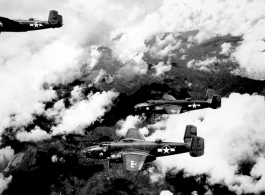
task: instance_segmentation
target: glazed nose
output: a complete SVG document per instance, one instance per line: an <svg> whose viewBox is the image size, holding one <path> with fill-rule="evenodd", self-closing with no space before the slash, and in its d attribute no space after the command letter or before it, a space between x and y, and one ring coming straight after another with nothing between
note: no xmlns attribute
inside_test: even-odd
<svg viewBox="0 0 265 195"><path fill-rule="evenodd" d="M86 156L91 156L91 152L89 148L86 148L82 150L81 153Z"/></svg>

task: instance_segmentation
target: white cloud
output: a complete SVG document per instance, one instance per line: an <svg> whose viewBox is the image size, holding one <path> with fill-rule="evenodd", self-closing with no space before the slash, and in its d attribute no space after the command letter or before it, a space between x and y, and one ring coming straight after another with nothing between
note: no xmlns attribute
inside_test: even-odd
<svg viewBox="0 0 265 195"><path fill-rule="evenodd" d="M9 177L5 178L1 172L0 174L0 194L2 194L2 193L6 188L7 190L8 185L11 181L12 180L12 176L10 175Z"/></svg>
<svg viewBox="0 0 265 195"><path fill-rule="evenodd" d="M129 80L133 78L136 75L143 75L147 73L148 68L147 64L143 60L138 57L140 55L142 59L142 55L144 54L138 54L137 56L132 59L127 61L125 65L121 67L118 71L118 74L123 77Z"/></svg>
<svg viewBox="0 0 265 195"><path fill-rule="evenodd" d="M126 120L121 120L117 122L117 125L121 127L120 128L116 130L116 133L120 136L125 136L128 130L128 129L133 128L135 128L136 125L142 121L140 120L139 116L133 116L131 115L127 117Z"/></svg>
<svg viewBox="0 0 265 195"><path fill-rule="evenodd" d="M142 127L144 128L140 128L139 130L142 134L143 135L145 136L148 135L149 131L146 127Z"/></svg>
<svg viewBox="0 0 265 195"><path fill-rule="evenodd" d="M221 49L222 49L220 53L221 54L228 56L231 52L231 45L232 47L231 43L224 43L221 45Z"/></svg>
<svg viewBox="0 0 265 195"><path fill-rule="evenodd" d="M112 100L116 98L118 95L118 93L111 91L107 91L109 92L104 92L100 93L98 92L94 94L89 94L87 100L85 99L79 102L78 102L68 109L63 110L60 114L60 121L58 125L53 127L52 128L52 135L63 134L75 133L82 134L84 128L90 125L97 120L101 118L112 104Z"/></svg>
<svg viewBox="0 0 265 195"><path fill-rule="evenodd" d="M154 45L154 46L151 47L150 52L153 57L158 58L162 58L168 55L172 51L176 50L177 49L181 46L181 40L177 40L172 34L170 34L165 37L156 36L156 41Z"/></svg>
<svg viewBox="0 0 265 195"><path fill-rule="evenodd" d="M46 110L45 114L47 115L45 116L52 117L59 116L59 114L63 109L64 111L65 107L64 100L62 99L58 101L54 104L53 108L51 108L47 110Z"/></svg>
<svg viewBox="0 0 265 195"><path fill-rule="evenodd" d="M84 98L82 92L82 87L78 86L75 86L73 90L71 92L71 97L70 101L73 105L76 101L77 102L81 100Z"/></svg>
<svg viewBox="0 0 265 195"><path fill-rule="evenodd" d="M233 1L225 0L183 0L175 1L171 0L165 1L122 1L116 0L109 3L103 0L86 2L79 0L62 2L49 0L44 3L31 0L21 1L16 0L11 2L4 0L1 4L0 11L3 16L11 18L23 18L36 17L45 21L48 15L47 5L53 5L53 9L57 9L64 18L64 24L63 28L21 33L2 33L0 37L1 46L0 51L0 90L2 91L0 99L0 118L1 122L0 133L8 126L25 125L32 120L31 113L43 113L43 101L49 101L55 98L55 92L50 89L46 90L42 88L43 83L66 83L72 81L97 64L101 54L96 48L100 45L109 47L113 50L112 54L125 63L124 69L120 69L119 73L126 76L126 72L132 72L129 76L147 73L146 63L142 59L144 52L150 51L157 57L169 56L171 51L179 47L180 42L173 37L183 31L198 29L199 33L194 37L190 37L189 41L202 41L216 35L225 35L229 34L237 36L243 35L244 40L241 45L237 47L233 55L243 70L235 71L240 74L245 71L244 75L256 79L264 79L264 41L264 35L265 1L259 1L237 0ZM150 40L154 35L157 40L150 49L145 45L145 41ZM112 41L117 35L121 35L120 39ZM170 33L164 38L160 37L165 33ZM129 62L133 57L134 63ZM138 60L133 56L138 56Z"/></svg>
<svg viewBox="0 0 265 195"><path fill-rule="evenodd" d="M160 195L173 195L173 193L172 193L168 190L163 190L165 191L161 191Z"/></svg>
<svg viewBox="0 0 265 195"><path fill-rule="evenodd" d="M95 47L92 47L91 51L90 68L94 68L97 64L99 60L102 55L100 51Z"/></svg>
<svg viewBox="0 0 265 195"><path fill-rule="evenodd" d="M216 57L208 57L204 60L196 60L194 59L188 62L187 65L188 68L191 68L204 71L210 71L215 70L215 63L221 64L222 63L227 63L231 61L230 59L219 59Z"/></svg>
<svg viewBox="0 0 265 195"><path fill-rule="evenodd" d="M165 137L169 141L183 142L183 137L186 125L191 124L196 125L198 129L198 136L205 138L205 152L202 157L194 158L187 153L160 158L156 161L160 166L163 173L170 168L176 167L179 170L184 169L184 171L191 175L204 174L208 175L208 180L209 184L224 183L229 189L238 193L259 193L265 191L264 184L265 173L264 170L264 155L265 149L264 145L265 137L264 127L265 123L265 102L263 96L251 96L247 94L242 95L234 93L227 98L222 98L222 108L215 110L211 109L207 109L190 112L179 115L173 115L169 117L165 124L166 130L162 131L158 130L151 136L152 140L161 136ZM246 175L236 174L242 162L253 162L254 164L250 172L250 176ZM203 117L203 122L199 119Z"/></svg>
<svg viewBox="0 0 265 195"><path fill-rule="evenodd" d="M101 78L105 75L106 75L106 71L102 69L101 69L98 74L94 79L94 83L97 84L98 84Z"/></svg>
<svg viewBox="0 0 265 195"><path fill-rule="evenodd" d="M45 139L50 139L51 137L51 135L47 133L47 132L43 130L38 127L34 127L36 128L30 131L31 132L22 131L17 133L16 137L18 140L23 142L24 141L35 141L33 142L41 141Z"/></svg>
<svg viewBox="0 0 265 195"><path fill-rule="evenodd" d="M166 72L170 71L172 66L173 65L168 64L167 66L164 62L159 62L158 64L152 67L153 68L156 70L156 74L155 72L154 76L158 76L162 75Z"/></svg>
<svg viewBox="0 0 265 195"><path fill-rule="evenodd" d="M241 45L235 49L235 51L232 55L240 65L240 69L242 69L245 71L245 75L242 75L255 79L264 80L265 78L265 42L263 41L265 38L264 32L265 28L265 19L263 19L256 24L251 31L244 36L244 40L245 39Z"/></svg>
<svg viewBox="0 0 265 195"><path fill-rule="evenodd" d="M5 160L11 160L14 155L14 150L9 146L6 147L1 149L0 150L0 163L4 161Z"/></svg>

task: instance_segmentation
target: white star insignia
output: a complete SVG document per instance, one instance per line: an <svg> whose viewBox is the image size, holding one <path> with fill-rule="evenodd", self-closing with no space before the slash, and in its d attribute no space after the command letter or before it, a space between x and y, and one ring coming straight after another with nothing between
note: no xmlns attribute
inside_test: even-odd
<svg viewBox="0 0 265 195"><path fill-rule="evenodd" d="M195 103L191 105L188 105L188 107L196 108L198 106L199 108L200 104L195 104Z"/></svg>
<svg viewBox="0 0 265 195"><path fill-rule="evenodd" d="M191 106L194 108L196 108L197 105L195 103Z"/></svg>
<svg viewBox="0 0 265 195"><path fill-rule="evenodd" d="M171 149L169 145L168 147L167 145L163 147L162 150L162 151L164 154L169 153L170 153Z"/></svg>
<svg viewBox="0 0 265 195"><path fill-rule="evenodd" d="M35 23L30 24L30 26L32 26L36 28L41 27L39 26L43 26L43 25L35 22Z"/></svg>

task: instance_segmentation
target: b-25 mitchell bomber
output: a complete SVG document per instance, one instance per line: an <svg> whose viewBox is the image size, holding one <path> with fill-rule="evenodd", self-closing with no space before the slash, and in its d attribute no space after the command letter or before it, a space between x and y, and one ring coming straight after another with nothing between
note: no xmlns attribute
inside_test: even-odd
<svg viewBox="0 0 265 195"><path fill-rule="evenodd" d="M108 159L108 166L111 162L120 163L124 163L124 170L134 171L138 171L142 169L143 164L156 160L156 157L161 157L178 154L182 153L189 152L192 157L198 157L204 155L204 139L197 136L197 130L196 126L191 125L187 125L184 136L184 143L170 142L162 142L162 140L158 139L155 141L146 141L144 137L138 129L133 128L129 129L127 133L125 138L120 141L114 142L102 142L101 144L92 146L86 148L81 151L83 155L89 158L102 159Z"/></svg>
<svg viewBox="0 0 265 195"><path fill-rule="evenodd" d="M206 101L202 100L192 100L191 98L187 98L184 100L177 100L172 96L168 94L164 95L162 100L149 100L146 102L135 105L134 108L136 113L144 113L165 114L180 114L189 111L206 108L211 108L216 109L221 107L221 98L219 95L215 94L211 95Z"/></svg>
<svg viewBox="0 0 265 195"><path fill-rule="evenodd" d="M23 32L36 30L40 30L50 28L57 28L62 27L63 23L63 17L60 15L59 15L57 11L53 10L51 10L49 14L48 21L44 21L36 20L33 18L29 18L29 20L13 19L14 20L3 17L0 17L0 32Z"/></svg>

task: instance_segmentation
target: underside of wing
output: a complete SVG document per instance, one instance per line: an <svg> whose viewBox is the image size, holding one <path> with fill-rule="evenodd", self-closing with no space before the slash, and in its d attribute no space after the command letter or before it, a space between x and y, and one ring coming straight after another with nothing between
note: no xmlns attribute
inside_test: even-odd
<svg viewBox="0 0 265 195"><path fill-rule="evenodd" d="M177 105L165 105L163 106L167 113L170 114L179 114L181 111L182 107Z"/></svg>
<svg viewBox="0 0 265 195"><path fill-rule="evenodd" d="M132 151L128 152L124 152L123 154L123 158L124 168L129 171L137 171L141 170L142 167L144 163L147 156L149 155L148 152L142 151Z"/></svg>
<svg viewBox="0 0 265 195"><path fill-rule="evenodd" d="M166 94L164 95L163 96L163 100L168 100L173 101L177 100L171 95Z"/></svg>
<svg viewBox="0 0 265 195"><path fill-rule="evenodd" d="M126 135L126 139L135 139L145 141L145 139L143 135L142 135L138 129L132 128L128 130Z"/></svg>

